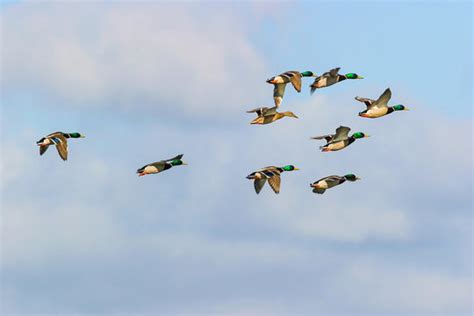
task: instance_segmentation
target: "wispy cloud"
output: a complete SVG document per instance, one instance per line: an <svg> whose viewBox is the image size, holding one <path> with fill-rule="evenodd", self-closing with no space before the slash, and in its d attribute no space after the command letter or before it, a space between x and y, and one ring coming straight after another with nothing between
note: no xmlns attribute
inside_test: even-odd
<svg viewBox="0 0 474 316"><path fill-rule="evenodd" d="M249 106L270 105L272 87L263 80L280 66L268 62L275 46L299 51L294 61L285 61L285 66L314 57L306 54L309 44L295 44L287 33L282 42L262 49L263 36L279 32L253 33L257 25L265 30L267 13L284 29L288 23L303 23L306 19L293 19L275 7L251 6L252 19L231 5L221 10L196 5L146 4L17 4L3 9L2 88L13 102L6 107L2 139L2 313L102 314L106 313L263 315L328 314L443 314L468 313L470 306L472 175L472 120L437 114L423 96L403 87L404 79L392 76L393 101L408 105L413 111L367 121L355 115L364 106L352 99L357 94L375 97L385 88L371 81L345 82L311 96L306 89L300 95L289 88L283 105L301 117L296 120L283 120L267 126L249 126L252 116L244 112ZM40 158L34 142L52 127L79 128L88 138L70 141L70 159L63 163L53 148ZM332 132L341 124L371 134L371 138L360 140L341 152L322 154L310 136ZM302 170L282 175L282 192L276 196L267 186L258 196L245 176L259 167L292 163ZM177 167L158 175L137 178L134 171L145 163L169 157L182 152L189 166ZM338 186L322 195L312 194L309 184L322 176L355 172L363 180ZM315 26L309 17L303 29ZM26 94L32 99L14 98Z"/></svg>
<svg viewBox="0 0 474 316"><path fill-rule="evenodd" d="M27 88L39 89L65 106L125 108L156 113L165 111L197 116L217 116L233 111L259 94L252 87L263 81L265 65L265 57L255 49L248 38L249 31L239 16L228 14L202 14L192 6L177 6L170 4L138 6L123 3L112 6L88 3L76 4L29 4L13 6L3 11L3 25L8 28L8 32L4 32L2 57L3 69L2 83L9 91Z"/></svg>

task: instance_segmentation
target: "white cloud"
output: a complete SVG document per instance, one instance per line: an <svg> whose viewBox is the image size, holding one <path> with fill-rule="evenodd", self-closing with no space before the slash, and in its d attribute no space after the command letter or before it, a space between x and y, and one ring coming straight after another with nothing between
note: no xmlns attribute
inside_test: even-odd
<svg viewBox="0 0 474 316"><path fill-rule="evenodd" d="M300 158L301 152L309 152L310 162L322 156L310 141L290 157L306 167L299 173L284 174L282 193L277 197L269 189L256 196L249 181L241 174L242 181L231 184L228 180L258 161L278 157L271 146L262 149L262 156L249 157L241 151L240 141L223 132L211 142L213 148L220 148L217 157L199 159L208 149L195 150L188 167L137 181L125 157L108 161L96 153L83 151L88 143L71 145L74 155L66 164L59 160L54 151L48 156L38 157L37 152L19 148L31 135L23 135L14 142L5 143L4 161L10 161L8 170L14 170L16 161L23 165L10 175L9 185L3 189L10 196L2 201L2 270L29 280L28 274L38 270L54 276L56 268L73 274L83 268L92 269L109 265L120 272L94 272L95 281L77 286L75 293L56 305L47 300L63 284L56 280L49 285L52 292L28 293L28 288L11 284L6 289L9 310L34 312L50 310L54 304L57 311L77 311L79 307L75 295L95 296L99 309L110 311L124 310L133 311L134 305L109 306L110 293L102 293L104 283L117 273L126 273L132 264L134 272L126 278L138 293L145 294L153 283L178 284L189 289L189 311L212 311L224 314L254 313L291 314L295 312L334 311L343 312L350 309L383 313L398 309L401 313L464 312L468 303L466 298L469 288L466 278L441 271L418 271L418 264L411 262L388 263L381 255L367 261L358 253L354 262L353 252L329 248L325 242L363 247L375 239L385 247L402 243L408 247L419 238L418 230L427 223L412 208L408 209L389 197L395 191L389 186L375 198L362 204L348 201L364 201L365 188L373 188L371 177L366 175L360 183L347 183L320 196L310 193L309 182L323 169L344 170L332 156L313 165ZM286 122L297 130L290 133L278 132L278 138L292 148L291 140L299 136L299 126ZM143 299L142 310L160 313L162 301ZM35 303L28 308L15 306L15 300L26 296L34 298ZM216 133L211 128L206 134L189 138L189 144ZM347 158L353 156L363 144L359 143L346 150ZM170 302L169 314L184 311L181 307ZM200 282L209 282L204 293L195 293ZM186 133L171 129L170 133L181 139L186 137ZM428 154L438 149L434 142L423 150ZM160 263L141 272L137 265ZM296 292L272 286L288 283ZM409 165L408 155L399 157L400 165ZM244 166L235 166L235 159L240 152ZM160 134L162 127L150 127L147 132ZM53 183L61 183L62 193L57 195ZM93 285L100 294L82 292ZM362 169L362 162L353 162L350 168ZM342 305L335 304L342 292L345 298ZM153 155L153 149L144 150L144 156ZM389 170L386 176L391 177L398 170ZM448 135L441 133L439 141L443 142ZM249 148L258 148L259 138ZM450 170L436 170L442 176ZM144 139L132 146L141 147ZM465 170L466 165L458 165L459 170ZM187 179L184 184L177 174ZM410 291L399 291L408 286ZM28 198L18 202L20 196Z"/></svg>
<svg viewBox="0 0 474 316"><path fill-rule="evenodd" d="M355 310L363 312L452 313L469 309L469 283L465 271L451 272L459 267L459 249L466 249L466 201L472 188L472 155L472 136L467 136L473 122L434 116L421 101L411 100L412 112L394 114L380 120L365 120L356 116L361 107L350 95L336 93L338 86L311 96L289 90L284 106L301 117L297 120L285 119L268 126L248 126L252 116L242 112L260 101L260 91L265 94L264 104L271 104L271 87L265 84L265 61L248 39L249 26L230 14L204 16L175 6L138 8L123 4L113 8L94 4L69 6L62 4L34 6L20 4L4 9L3 85L10 92L36 89L46 95L58 95L63 104L77 106L76 119L100 126L81 143L71 144L71 159L64 164L54 150L39 158L35 144L37 130L16 134L29 123L14 120L2 148L2 269L12 277L1 286L11 311L83 311L79 297L94 300L88 311L162 312L163 303L173 313L182 312L182 301L186 299L192 312L203 310L224 314L288 314ZM128 121L109 111L110 127L89 116L91 106L148 110L154 115L175 110L181 115L217 117L224 113L237 113L228 124L188 127L187 121ZM245 175L264 165L290 163L300 166L302 171L283 175L281 195L275 196L267 186L258 197ZM319 144L308 137L331 132L341 124L369 133L373 138L361 140L339 153L319 153ZM190 166L139 179L133 171L148 160L164 158L183 151ZM339 186L320 196L312 193L309 184L321 176L354 172L364 180ZM443 229L453 249L443 248L434 256L451 268L444 270L439 265L426 269L427 259L413 255L422 242L436 247L441 240L439 228ZM384 257L391 246L401 246L406 258ZM46 279L49 285L40 291L32 286L34 277ZM74 277L84 268L90 275L90 281ZM70 280L77 282L71 293L61 293ZM361 259L367 251L375 252L371 260ZM15 301L29 301L32 306L15 305ZM115 299L129 295L137 302ZM68 110L57 109L59 119ZM249 80L241 79L236 74L245 73Z"/></svg>
<svg viewBox="0 0 474 316"><path fill-rule="evenodd" d="M101 106L133 109L137 111L150 111L155 114L161 111L213 117L225 113L233 112L243 104L251 103L264 92L271 91L271 86L266 87L264 81L267 76L264 72L265 60L248 40L245 22L229 13L210 15L199 14L192 6L175 6L163 3L141 7L127 4L118 4L111 6L92 3L35 5L27 3L5 8L3 13L2 84L6 92L19 91L26 88L42 90L44 96L61 96L57 102L65 106L73 105L82 107ZM259 92L253 89L258 82L263 87Z"/></svg>

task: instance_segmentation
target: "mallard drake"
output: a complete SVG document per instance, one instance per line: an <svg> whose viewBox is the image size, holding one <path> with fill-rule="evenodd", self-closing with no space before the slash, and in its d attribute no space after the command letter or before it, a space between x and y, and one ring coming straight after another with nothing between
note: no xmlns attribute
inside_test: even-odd
<svg viewBox="0 0 474 316"><path fill-rule="evenodd" d="M293 86L297 92L301 92L301 77L314 77L315 75L310 71L301 72L295 71L289 71L273 77L267 80L266 82L274 85L274 91L273 96L276 107L279 107L281 103L285 90L286 84L291 82Z"/></svg>
<svg viewBox="0 0 474 316"><path fill-rule="evenodd" d="M137 170L138 177L139 176L143 176L149 174L153 174L161 172L165 170L169 169L174 166L184 165L188 165L180 159L183 157L183 153L175 157L168 159L148 164L144 166Z"/></svg>
<svg viewBox="0 0 474 316"><path fill-rule="evenodd" d="M325 177L321 179L316 181L309 185L313 188L313 192L318 194L322 194L328 189L343 183L347 180L353 182L361 179L359 178L353 174L347 174L343 176L332 175L332 176Z"/></svg>
<svg viewBox="0 0 474 316"><path fill-rule="evenodd" d="M67 138L84 138L85 136L81 134L76 132L72 133L64 133L59 131L50 134L42 138L35 143L39 146L39 152L41 156L46 152L50 145L55 145L59 155L66 162L68 155L68 149Z"/></svg>
<svg viewBox="0 0 474 316"><path fill-rule="evenodd" d="M315 78L314 82L310 85L311 89L311 94L313 94L316 89L327 87L332 85L338 82L348 79L363 79L363 77L358 75L354 73L350 73L343 75L339 74L340 67L339 67L332 69L328 72L326 72L319 76Z"/></svg>
<svg viewBox="0 0 474 316"><path fill-rule="evenodd" d="M288 165L281 167L271 166L263 168L252 173L245 178L254 180L254 187L257 194L259 193L267 180L275 193L278 194L280 190L280 184L281 180L280 178L280 174L285 171L291 171L300 170L292 165Z"/></svg>
<svg viewBox="0 0 474 316"><path fill-rule="evenodd" d="M357 139L366 138L370 136L358 131L351 136L347 135L351 129L345 126L341 126L336 129L335 134L312 137L310 139L325 139L328 143L325 145L320 147L321 151L325 152L332 151L337 151L342 149L348 146L353 143Z"/></svg>
<svg viewBox="0 0 474 316"><path fill-rule="evenodd" d="M359 116L369 118L376 118L381 117L394 112L395 111L410 110L404 106L400 104L393 106L388 106L388 103L391 98L391 91L388 87L379 97L376 101L368 98L355 97L356 100L364 103L367 107L366 111L359 112Z"/></svg>
<svg viewBox="0 0 474 316"><path fill-rule="evenodd" d="M257 124L262 125L271 123L280 119L284 117L289 117L298 118L294 113L290 111L282 112L277 112L277 108L276 106L271 108L265 107L258 108L251 110L247 111L247 113L256 113L258 117L254 119L250 124Z"/></svg>

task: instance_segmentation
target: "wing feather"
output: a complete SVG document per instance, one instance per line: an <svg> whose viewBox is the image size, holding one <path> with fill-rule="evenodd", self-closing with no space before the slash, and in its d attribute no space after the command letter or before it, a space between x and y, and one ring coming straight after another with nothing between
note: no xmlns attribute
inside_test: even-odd
<svg viewBox="0 0 474 316"><path fill-rule="evenodd" d="M261 108L256 108L245 112L250 113L255 113L258 115L256 116L261 116L263 112L264 114L264 112L269 109L266 107L259 107Z"/></svg>
<svg viewBox="0 0 474 316"><path fill-rule="evenodd" d="M268 181L271 187L276 194L279 194L280 190L280 188L281 178L279 174L276 174L274 175L268 179Z"/></svg>
<svg viewBox="0 0 474 316"><path fill-rule="evenodd" d="M51 139L55 138L54 139L55 143L57 140L56 147L56 148L60 157L65 161L67 160L68 154L68 147L67 140L64 135L60 132L56 133L50 134L48 137Z"/></svg>
<svg viewBox="0 0 474 316"><path fill-rule="evenodd" d="M355 98L357 101L365 103L365 105L367 106L367 110L368 109L372 108L372 106L376 101L372 99L360 97L356 96Z"/></svg>
<svg viewBox="0 0 474 316"><path fill-rule="evenodd" d="M279 84L274 84L274 88L273 95L275 104L278 108L280 106L282 99L284 95L286 85L285 83L281 83Z"/></svg>
<svg viewBox="0 0 474 316"><path fill-rule="evenodd" d="M335 78L338 76L338 73L340 69L340 67L336 67L338 68L331 69L328 73L325 74L328 74L330 77Z"/></svg>
<svg viewBox="0 0 474 316"><path fill-rule="evenodd" d="M265 177L264 179L255 179L254 182L254 187L257 194L259 194L264 185L266 181Z"/></svg>
<svg viewBox="0 0 474 316"><path fill-rule="evenodd" d="M39 146L39 151L40 155L42 155L46 152L49 147L49 145L45 146Z"/></svg>
<svg viewBox="0 0 474 316"><path fill-rule="evenodd" d="M341 126L336 129L336 133L332 140L332 142L335 142L347 139L348 138L348 134L351 129L349 127Z"/></svg>
<svg viewBox="0 0 474 316"><path fill-rule="evenodd" d="M165 162L175 160L180 160L183 156L185 154L180 154L172 158L161 161L159 162L167 161Z"/></svg>
<svg viewBox="0 0 474 316"><path fill-rule="evenodd" d="M297 92L301 92L301 76L299 72L295 71L291 71L284 74L290 81Z"/></svg>
<svg viewBox="0 0 474 316"><path fill-rule="evenodd" d="M382 107L387 106L389 101L391 98L391 92L390 88L387 88L378 99L376 102L378 107Z"/></svg>
<svg viewBox="0 0 474 316"><path fill-rule="evenodd" d="M317 188L313 188L312 192L315 193L319 194L323 194L326 190L326 189Z"/></svg>
<svg viewBox="0 0 474 316"><path fill-rule="evenodd" d="M66 161L68 156L68 152L67 143L65 142L58 142L60 143L56 144L56 148L60 157L65 161Z"/></svg>
<svg viewBox="0 0 474 316"><path fill-rule="evenodd" d="M315 139L318 140L325 139L327 142L328 143L333 139L334 135L323 135L321 136L311 137L311 139Z"/></svg>

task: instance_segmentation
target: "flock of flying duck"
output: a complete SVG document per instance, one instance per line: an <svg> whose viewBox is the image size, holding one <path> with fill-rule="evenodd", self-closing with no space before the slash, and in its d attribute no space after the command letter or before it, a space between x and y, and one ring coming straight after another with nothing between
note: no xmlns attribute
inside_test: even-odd
<svg viewBox="0 0 474 316"><path fill-rule="evenodd" d="M246 112L251 113L256 113L257 117L250 124L264 125L272 123L284 117L298 118L292 111L278 112L277 110L281 104L287 83L291 83L297 92L301 92L302 77L315 77L314 81L310 86L312 95L318 89L327 87L348 79L364 79L355 73L348 73L344 75L339 74L340 68L335 68L318 76L310 71L301 72L295 71L289 71L268 79L267 83L274 85L273 95L275 107L261 107ZM387 106L391 96L391 91L388 87L376 100L359 97L354 97L358 101L362 102L367 106L366 110L359 112L359 116L367 118L378 118L397 111L408 110L405 106L399 104L392 106ZM270 166L262 168L248 175L247 179L254 180L254 187L257 194L260 192L267 180L270 186L277 195L280 191L281 172L300 170L291 164L282 167ZM336 129L335 134L331 134L313 137L311 139L325 140L326 144L320 147L322 152L337 151L345 148L358 139L369 136L361 132L356 132L349 136L350 127L341 126ZM79 133L54 132L36 141L39 148L40 155L44 154L50 145L55 145L60 157L66 162L68 155L68 138L81 138L86 137ZM355 181L361 179L353 174L347 174L343 176L331 175L318 180L311 184L314 193L322 194L328 189L348 181ZM182 159L183 153L175 157L145 165L137 170L138 176L158 173L173 167L186 164Z"/></svg>

